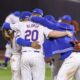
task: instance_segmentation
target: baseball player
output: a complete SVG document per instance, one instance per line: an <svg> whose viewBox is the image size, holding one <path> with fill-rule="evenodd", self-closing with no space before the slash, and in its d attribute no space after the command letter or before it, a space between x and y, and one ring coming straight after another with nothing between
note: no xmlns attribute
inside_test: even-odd
<svg viewBox="0 0 80 80"><path fill-rule="evenodd" d="M72 52L72 53L69 57L65 59L59 71L57 76L57 80L68 80L74 77L74 76L80 65L79 60L80 62L80 57L79 52L75 53L77 52ZM64 74L63 75L63 73L64 73Z"/></svg>
<svg viewBox="0 0 80 80"><path fill-rule="evenodd" d="M63 38L59 38L55 40L55 39L50 39L50 40L47 40L44 42L44 47L45 49L44 48L45 52L46 53L45 56L47 58L49 57L52 56L53 52L55 52L55 53L62 53L62 52L66 52L67 51L67 54L69 54L67 56L72 52L73 48L71 48L73 46L68 42L69 40L68 41L66 37L63 37ZM61 61L56 56L53 67L54 66L54 76L56 76L60 66L59 66ZM53 24L52 29L60 30L61 32L62 30L66 30L67 27L71 27L69 25L66 26L66 25L63 26L63 24L61 24L62 27L59 27L57 26L57 28L56 28L56 25L55 26ZM51 20L52 22L57 23L56 21L54 21L54 19L51 17L51 19L50 19L50 16L48 16L49 17L48 20L50 21ZM44 23L40 23L44 25L48 23L45 23L42 19L41 21L44 22ZM39 19L39 20L37 20L37 22L41 20L37 17L37 19ZM73 31L73 28L72 28L72 31ZM61 43L63 41L63 44ZM59 63L59 65L56 64ZM48 25L46 25L48 27ZM51 28L51 26L49 28ZM59 45L60 43L61 45ZM66 45L65 47L64 45ZM57 50L59 51L57 52ZM56 50L56 51L53 50ZM58 24L60 26L59 24ZM57 41L57 40L59 40ZM59 42L61 42L59 43ZM66 44L66 43L68 43ZM54 46L56 46L54 47ZM61 47L63 47L61 48ZM59 48L57 49L57 48ZM68 52L68 51L70 51ZM71 19L70 19L71 20ZM47 22L47 21L46 21ZM50 22L51 23L51 22ZM50 25L50 24L49 24ZM72 27L72 26L71 26ZM68 28L69 29L69 28ZM57 45L58 45L58 46ZM59 47L60 47L60 48ZM72 49L72 50L71 49ZM57 58L57 59L56 59ZM54 66L55 65L55 66ZM55 77L54 78L55 78Z"/></svg>
<svg viewBox="0 0 80 80"><path fill-rule="evenodd" d="M11 50L11 45L10 41L8 41L5 47L6 47L5 56L4 67L2 68L7 69L8 63L8 62L10 59L12 51Z"/></svg>
<svg viewBox="0 0 80 80"><path fill-rule="evenodd" d="M72 53L68 53L68 52L66 53L67 55L65 55L65 53L63 53L61 54L61 60L60 61L58 56L54 57L53 68L52 71L53 71L53 80L56 80L56 76L58 72L60 67L64 59L64 58L68 57ZM80 71L80 69L76 73L75 77L76 77L76 80L79 80L80 75L79 75L80 72L79 71ZM78 24L77 23L75 24L75 22L74 21L71 21L71 22L74 22L74 24L71 24L74 25L76 31L80 30L77 28ZM67 19L69 21L70 20L70 16L68 15L63 16L63 18L65 20ZM75 25L74 24L75 24ZM76 24L77 24L77 25ZM76 27L75 26L76 26ZM58 57L58 58L57 57ZM62 62L61 61L62 61Z"/></svg>
<svg viewBox="0 0 80 80"><path fill-rule="evenodd" d="M15 43L15 39L17 35L17 32L14 33L13 31L10 31L10 41L9 39L10 43L10 48L7 49L7 52L10 56L11 54L10 59L11 66L12 76L12 80L20 80L21 78L20 71L20 52L18 52L19 48L19 46ZM15 12L10 14L6 19L5 22L7 22L11 24L15 24L15 23L19 22L20 12L16 11ZM18 53L19 55L17 55ZM11 51L11 52L10 53L10 51ZM18 60L19 60L19 61L18 62ZM17 66L17 67L16 68L16 66Z"/></svg>
<svg viewBox="0 0 80 80"><path fill-rule="evenodd" d="M64 24L64 23L60 24L59 23L53 23L53 22L44 19L44 18L41 18L41 17L32 17L31 20L49 28L54 30L65 31L66 29L70 30L72 32L72 34L74 34L74 28L73 28L73 25ZM64 37L62 37L60 39L59 38L57 39L58 44L62 44L62 45L59 45L59 46L55 44L55 47L53 46L54 47L53 49L55 49L53 50L54 52L52 52L54 55L55 53L62 53L69 50L73 50L73 47L71 47L72 44L67 44L68 43L71 41L71 38L67 37L66 35L65 38ZM53 41L54 41L54 43L55 43L54 38ZM67 44L67 45L64 45L64 44ZM63 43L61 43L63 41ZM51 47L49 46L49 47ZM46 46L45 46L46 47ZM58 47L57 47L58 46ZM55 50L55 51L54 50ZM49 55L48 56L49 56Z"/></svg>
<svg viewBox="0 0 80 80"><path fill-rule="evenodd" d="M58 73L57 78L56 80L69 80L69 79L72 79L74 77L74 74L76 76L76 80L79 80L79 71L77 71L79 69L79 66L80 66L79 59L80 58L79 52L72 52L71 54L68 54L68 56L66 54L63 54L61 55L62 56L62 59L65 59ZM63 20L64 20L65 16L63 16ZM66 58L66 56L68 57ZM65 73L63 74L63 73ZM65 58L66 58L66 59ZM78 75L77 74L78 74ZM77 76L76 75L77 75Z"/></svg>
<svg viewBox="0 0 80 80"><path fill-rule="evenodd" d="M32 41L36 41L41 45L41 49L34 49L30 47L26 47L22 46L22 51L21 66L22 80L27 80L25 79L32 80L44 80L45 78L45 64L44 60L43 51L42 45L44 41L44 33L47 38L47 36L50 37L57 37L55 38L60 37L67 35L70 37L73 35L71 33L67 31L66 33L66 31L64 32L53 30L51 30L38 24L34 23L30 21L27 22L22 22L12 25L8 23L6 23L2 26L4 26L4 28L8 29L19 30L20 32L20 36L22 39L26 39ZM34 10L35 14L36 13L38 12ZM40 12L37 13L40 15Z"/></svg>
<svg viewBox="0 0 80 80"><path fill-rule="evenodd" d="M6 47L5 56L4 63L0 63L3 65L1 65L3 69L7 69L8 63L10 59L12 51L11 50L11 44L9 40L8 42L5 47ZM19 22L19 20L20 12L18 11L16 11L10 14L6 17L5 22L7 22L13 24L17 22Z"/></svg>
<svg viewBox="0 0 80 80"><path fill-rule="evenodd" d="M63 61L58 59L60 58L60 54L57 54L55 55L51 58L49 58L45 57L47 63L49 63L51 68L51 76L52 78L50 79L55 80L56 80L56 77L59 69ZM56 23L58 22L56 21L54 16L50 15L47 15L43 17L49 21ZM44 43L45 45L45 43L50 44L48 43L47 43L47 39ZM47 53L47 50L44 49L44 53L46 51ZM48 41L49 41L49 40L48 39ZM51 43L51 40L50 41ZM56 43L56 40L55 41ZM54 44L53 43L53 45L54 45ZM51 49L50 48L50 50L51 50Z"/></svg>
<svg viewBox="0 0 80 80"><path fill-rule="evenodd" d="M15 41L15 40L17 37L18 36L19 37L18 33L19 32L15 32L14 35L11 40L12 44L12 51L11 62L12 76L12 80L21 80L20 67L20 56L21 58L20 46L17 45ZM20 16L21 20L25 19L24 18L24 14L25 15L27 16L25 17L27 21L28 19L26 18L30 17L31 13L27 11L24 12L22 12ZM34 48L38 49L40 46L35 42L29 44L29 41L25 42L27 43L26 46L30 46ZM18 41L17 42L21 44L21 41L20 43L21 39L19 38L18 37ZM13 34L12 33L12 35L13 35ZM37 46L36 47L36 45L37 45Z"/></svg>
<svg viewBox="0 0 80 80"><path fill-rule="evenodd" d="M76 20L72 20L72 24L74 25L75 33L76 38L78 36L80 35L78 33L79 29L79 24ZM79 67L75 75L75 80L79 80L80 78L80 67ZM77 40L79 40L78 37ZM77 36L76 35L77 33Z"/></svg>
<svg viewBox="0 0 80 80"><path fill-rule="evenodd" d="M16 39L19 35L19 31L15 31L17 32L14 32L14 35L12 41L12 53L11 62L12 76L12 80L21 80L21 65L20 67L21 63L21 47L16 43ZM25 11L21 13L20 18L22 21L24 17L23 15L26 15L26 19L31 16L31 13L29 11Z"/></svg>

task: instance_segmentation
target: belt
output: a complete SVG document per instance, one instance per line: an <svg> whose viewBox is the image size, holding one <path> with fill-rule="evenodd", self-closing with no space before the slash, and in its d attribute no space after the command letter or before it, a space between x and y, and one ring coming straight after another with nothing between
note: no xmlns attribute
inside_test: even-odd
<svg viewBox="0 0 80 80"><path fill-rule="evenodd" d="M41 51L21 51L24 52L38 52L39 53Z"/></svg>
<svg viewBox="0 0 80 80"><path fill-rule="evenodd" d="M39 53L41 51L35 51L33 52L38 52Z"/></svg>

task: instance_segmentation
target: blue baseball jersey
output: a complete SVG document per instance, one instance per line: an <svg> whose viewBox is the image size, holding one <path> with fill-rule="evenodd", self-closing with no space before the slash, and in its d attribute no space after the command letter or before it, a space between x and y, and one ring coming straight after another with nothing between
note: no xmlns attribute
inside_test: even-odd
<svg viewBox="0 0 80 80"><path fill-rule="evenodd" d="M61 55L62 59L64 59L70 55L70 54L73 50L73 45L69 42L73 40L73 39L67 36L59 38L46 39L43 45L44 47L44 51L45 57L48 57L46 58L51 57L55 54L62 53ZM74 33L74 27L75 26L64 23L56 23L58 22L54 23L49 21L43 18L37 17L32 17L32 19L31 20L42 25L54 30L56 30L63 31L68 30L72 32L73 35Z"/></svg>

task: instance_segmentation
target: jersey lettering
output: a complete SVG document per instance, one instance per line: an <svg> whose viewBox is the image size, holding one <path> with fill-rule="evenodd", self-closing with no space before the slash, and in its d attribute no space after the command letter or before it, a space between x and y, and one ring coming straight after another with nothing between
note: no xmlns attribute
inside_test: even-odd
<svg viewBox="0 0 80 80"><path fill-rule="evenodd" d="M40 33L36 30L30 31L32 30L26 30L25 33L26 33L25 38L26 39L30 41L30 40L35 41L39 40L38 39L38 34Z"/></svg>

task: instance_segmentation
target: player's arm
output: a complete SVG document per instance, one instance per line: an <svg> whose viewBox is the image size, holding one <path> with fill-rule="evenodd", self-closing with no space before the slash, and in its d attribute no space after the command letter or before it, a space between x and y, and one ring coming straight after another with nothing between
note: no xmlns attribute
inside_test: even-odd
<svg viewBox="0 0 80 80"><path fill-rule="evenodd" d="M59 27L64 30L74 31L74 26L69 24L59 23L57 24L60 25Z"/></svg>
<svg viewBox="0 0 80 80"><path fill-rule="evenodd" d="M55 37L55 38L60 37L69 36L67 37L72 37L72 33L69 31L62 31L64 32L60 31L54 30L50 32L48 36L49 37Z"/></svg>
<svg viewBox="0 0 80 80"><path fill-rule="evenodd" d="M39 17L35 16L37 17L31 17L30 21L31 20L33 22L38 23L44 25L44 21L45 22L43 17Z"/></svg>
<svg viewBox="0 0 80 80"><path fill-rule="evenodd" d="M42 25L51 29L56 29L57 27L56 28L56 23L51 22L46 19L42 17L32 17L31 20L32 21L36 23L38 23Z"/></svg>
<svg viewBox="0 0 80 80"><path fill-rule="evenodd" d="M57 37L62 37L66 36L71 37L73 36L71 32L69 31L62 31L52 30L45 27L44 28L44 32L46 36L50 37L59 38Z"/></svg>
<svg viewBox="0 0 80 80"><path fill-rule="evenodd" d="M58 29L66 30L66 29L71 30L73 28L70 29L70 25L69 27L67 24L68 28L66 28L66 25L63 25L60 23L55 23L48 20L42 17L32 17L31 20L32 21L36 23L40 23L39 24L49 28L55 30L60 30Z"/></svg>
<svg viewBox="0 0 80 80"><path fill-rule="evenodd" d="M32 21L36 23L38 23L44 26L54 30L63 29L61 30L66 30L66 29L70 31L74 31L74 27L71 25L69 25L61 23L56 23L49 21L46 19L42 17L32 17L31 20Z"/></svg>
<svg viewBox="0 0 80 80"><path fill-rule="evenodd" d="M36 23L38 23L44 26L54 30L63 29L61 30L66 30L66 29L65 25L61 25L60 23L55 23L48 20L42 17L32 17L31 20L32 21ZM69 27L69 26L68 25L68 27Z"/></svg>
<svg viewBox="0 0 80 80"><path fill-rule="evenodd" d="M21 45L22 46L31 46L32 42L28 41L30 40L25 40L21 38L17 38L16 40L17 44Z"/></svg>
<svg viewBox="0 0 80 80"><path fill-rule="evenodd" d="M28 46L36 49L40 49L42 47L36 42L30 42L29 40L25 40L19 37L19 38L16 39L17 44L18 44L22 46Z"/></svg>

